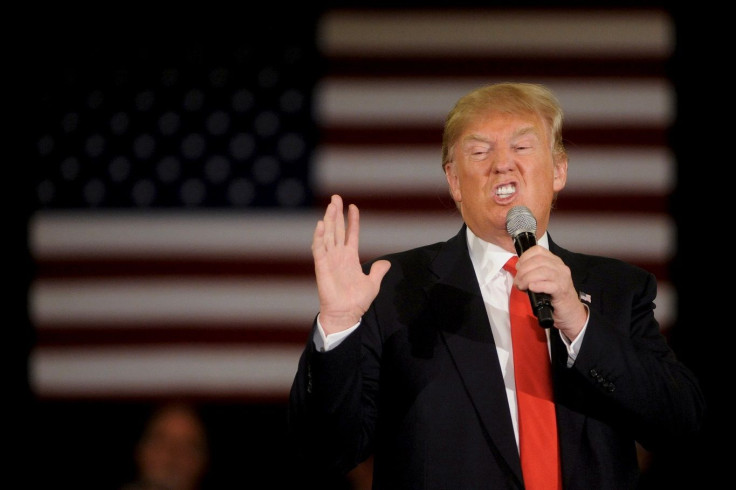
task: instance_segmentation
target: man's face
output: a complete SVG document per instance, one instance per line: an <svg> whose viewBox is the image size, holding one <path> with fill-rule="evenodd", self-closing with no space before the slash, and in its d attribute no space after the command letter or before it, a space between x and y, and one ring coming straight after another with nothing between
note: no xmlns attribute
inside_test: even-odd
<svg viewBox="0 0 736 490"><path fill-rule="evenodd" d="M154 421L138 447L137 457L142 479L150 483L154 483L173 490L187 490L196 488L204 474L207 463L206 437L204 428L199 421L186 411L170 410Z"/></svg>
<svg viewBox="0 0 736 490"><path fill-rule="evenodd" d="M458 205L464 220L474 233L481 238L513 252L513 243L506 230L506 215L513 206L520 205L527 206L536 218L538 237L546 230L555 193L565 186L567 171L567 160L563 157L554 162L549 131L541 118L534 114L512 114L491 112L469 123L455 145L452 162L444 166L452 197Z"/></svg>

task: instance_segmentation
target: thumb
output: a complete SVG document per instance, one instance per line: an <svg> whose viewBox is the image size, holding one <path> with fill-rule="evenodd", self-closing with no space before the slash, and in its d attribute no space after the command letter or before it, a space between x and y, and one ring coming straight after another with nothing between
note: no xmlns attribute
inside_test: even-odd
<svg viewBox="0 0 736 490"><path fill-rule="evenodd" d="M372 264L369 272L369 276L378 286L385 275L391 267L391 263L387 260L378 260Z"/></svg>

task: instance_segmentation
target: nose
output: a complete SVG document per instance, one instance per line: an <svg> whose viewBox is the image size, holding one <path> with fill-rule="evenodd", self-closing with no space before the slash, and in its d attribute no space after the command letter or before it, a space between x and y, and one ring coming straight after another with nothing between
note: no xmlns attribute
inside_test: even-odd
<svg viewBox="0 0 736 490"><path fill-rule="evenodd" d="M505 173L515 168L515 164L513 152L511 149L499 148L494 151L492 161L492 171L495 173Z"/></svg>

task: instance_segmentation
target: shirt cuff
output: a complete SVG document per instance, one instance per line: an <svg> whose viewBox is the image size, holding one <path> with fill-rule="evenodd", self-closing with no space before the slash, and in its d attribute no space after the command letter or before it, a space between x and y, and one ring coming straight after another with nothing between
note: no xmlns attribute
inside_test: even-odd
<svg viewBox="0 0 736 490"><path fill-rule="evenodd" d="M317 328L313 338L313 340L316 350L320 352L326 352L336 347L360 325L360 321L348 329L346 330L327 335L325 333L319 320L319 314L316 321L317 323Z"/></svg>
<svg viewBox="0 0 736 490"><path fill-rule="evenodd" d="M587 315L585 323L582 329L574 341L570 341L560 330L559 333L560 337L565 345L568 353L567 368L572 367L581 348L583 338L585 334L590 317L590 311L587 304L582 303L586 310Z"/></svg>

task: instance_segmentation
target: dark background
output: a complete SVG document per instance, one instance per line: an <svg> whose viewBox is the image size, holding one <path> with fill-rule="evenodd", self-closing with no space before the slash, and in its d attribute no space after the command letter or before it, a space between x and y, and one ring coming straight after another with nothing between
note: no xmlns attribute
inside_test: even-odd
<svg viewBox="0 0 736 490"><path fill-rule="evenodd" d="M672 13L676 28L676 50L670 68L677 95L677 119L670 136L678 164L678 185L670 203L678 232L677 254L670 271L679 295L679 310L670 341L678 356L698 374L710 408L703 436L686 448L677 448L656 458L642 486L647 489L714 488L729 469L724 464L730 424L725 423L728 361L730 318L722 318L721 311L729 306L727 293L731 266L718 245L731 237L725 235L721 207L731 212L733 205L723 205L730 192L728 173L732 162L730 114L725 111L732 106L732 88L725 70L733 57L726 36L724 13L708 3L684 6L660 4ZM7 38L5 48L10 54L8 74L13 92L5 94L14 115L9 148L21 143L16 157L5 162L9 172L5 206L10 209L11 239L8 274L11 338L5 350L9 362L8 431L8 481L18 481L21 488L115 489L133 476L132 449L151 407L150 400L34 400L27 383L27 357L34 338L27 316L27 289L33 271L26 240L26 222L32 208L30 185L31 163L21 158L30 143L26 126L38 115L33 113L34 78L40 74L37 46L72 35L101 34L107 22L131 20L119 12L101 12L92 7L85 12L37 10L32 6L7 19L19 33ZM201 404L213 441L212 488L300 488L300 469L292 461L286 445L286 405L281 402L244 402L226 400ZM197 29L196 15L183 15L165 11L143 21L146 26L171 25ZM700 272L700 253L706 252L707 270ZM248 6L238 15L255 16ZM285 9L280 15L292 18L296 14ZM130 18L139 20L140 9ZM627 6L618 1L612 7Z"/></svg>

